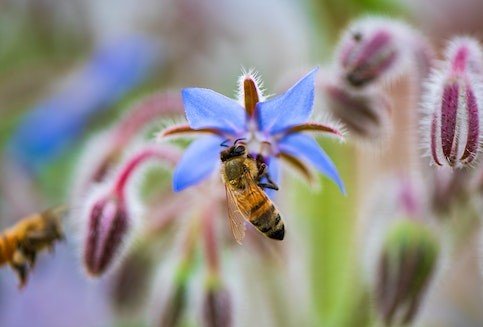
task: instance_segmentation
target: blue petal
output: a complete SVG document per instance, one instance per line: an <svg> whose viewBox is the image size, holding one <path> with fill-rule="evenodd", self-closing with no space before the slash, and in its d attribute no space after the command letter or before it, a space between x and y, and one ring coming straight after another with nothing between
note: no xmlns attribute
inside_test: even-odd
<svg viewBox="0 0 483 327"><path fill-rule="evenodd" d="M309 118L312 112L314 97L314 79L318 68L315 68L310 72L285 93L272 99L257 104L259 123L260 129L269 133L277 133L289 127L306 122Z"/></svg>
<svg viewBox="0 0 483 327"><path fill-rule="evenodd" d="M275 182L278 186L280 179L280 166L279 159L275 158L276 157L271 157L269 160L268 168L269 170L269 174L273 182ZM277 191L272 189L265 189L265 191L270 198L274 199L277 193Z"/></svg>
<svg viewBox="0 0 483 327"><path fill-rule="evenodd" d="M335 165L328 156L318 144L312 136L300 134L292 134L287 136L280 141L279 146L280 151L287 153L309 162L317 168L317 169L328 177L337 184L340 190L344 194L346 194L344 184L340 178Z"/></svg>
<svg viewBox="0 0 483 327"><path fill-rule="evenodd" d="M234 100L208 89L196 88L186 88L182 90L182 96L187 119L191 128L195 129L206 128L215 128L236 135L242 133L245 129L246 114L244 108Z"/></svg>
<svg viewBox="0 0 483 327"><path fill-rule="evenodd" d="M223 140L221 138L214 136L205 136L191 143L183 155L174 172L173 179L173 191L178 192L190 186L197 184L207 177L215 170L218 165L220 160L219 158L221 149L220 145Z"/></svg>

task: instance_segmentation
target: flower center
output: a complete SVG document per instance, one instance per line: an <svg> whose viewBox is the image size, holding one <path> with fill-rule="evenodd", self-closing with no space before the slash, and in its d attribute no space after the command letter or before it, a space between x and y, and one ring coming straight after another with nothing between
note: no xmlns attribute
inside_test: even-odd
<svg viewBox="0 0 483 327"><path fill-rule="evenodd" d="M251 116L247 120L247 130L244 136L246 145L249 153L255 156L259 154L266 158L274 155L274 149L273 145L275 144L271 138L263 132L258 129L257 122Z"/></svg>

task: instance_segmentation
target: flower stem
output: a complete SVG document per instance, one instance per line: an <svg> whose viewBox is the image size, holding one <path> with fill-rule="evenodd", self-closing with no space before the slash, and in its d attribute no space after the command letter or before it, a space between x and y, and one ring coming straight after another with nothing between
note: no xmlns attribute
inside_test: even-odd
<svg viewBox="0 0 483 327"><path fill-rule="evenodd" d="M122 147L127 143L143 128L154 120L169 115L179 115L183 114L183 106L181 98L178 93L170 92L165 92L163 93L157 93L150 96L136 105L135 105L130 114L121 120L114 131L113 136L115 147Z"/></svg>
<svg viewBox="0 0 483 327"><path fill-rule="evenodd" d="M217 243L214 219L213 210L214 203L210 203L205 209L203 213L202 219L203 229L203 238L205 254L209 272L210 276L214 276L218 275L219 269L219 260Z"/></svg>
<svg viewBox="0 0 483 327"><path fill-rule="evenodd" d="M115 180L113 192L121 201L124 197L124 190L130 178L136 170L149 160L156 159L174 166L179 158L180 155L178 151L173 148L165 147L144 147L128 159L126 163L122 167Z"/></svg>

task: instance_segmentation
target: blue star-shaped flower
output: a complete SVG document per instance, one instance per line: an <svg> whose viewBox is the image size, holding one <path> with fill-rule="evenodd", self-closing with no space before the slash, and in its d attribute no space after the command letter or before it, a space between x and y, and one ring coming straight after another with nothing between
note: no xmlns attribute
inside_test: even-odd
<svg viewBox="0 0 483 327"><path fill-rule="evenodd" d="M344 185L334 164L312 136L305 133L311 131L329 133L339 137L343 136L337 129L318 122L308 122L311 116L314 99L314 80L318 68L315 68L283 94L267 100L263 97L256 77L249 72L240 78L240 98L239 102L208 89L196 88L186 88L181 91L188 125L179 125L168 128L160 133L161 137L171 135L196 132L206 134L193 142L187 149L175 170L173 180L173 191L180 191L200 182L212 174L220 164L221 143L226 140L244 139L251 153L263 155L268 165L270 174L274 180L278 180L279 158L285 160L306 175L310 175L310 170L306 165L310 164L337 184L341 192L345 193Z"/></svg>

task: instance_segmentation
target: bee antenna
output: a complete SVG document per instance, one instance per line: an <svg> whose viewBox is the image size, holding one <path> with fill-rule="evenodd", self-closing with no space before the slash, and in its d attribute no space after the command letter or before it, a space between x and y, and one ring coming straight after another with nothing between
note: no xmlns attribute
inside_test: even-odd
<svg viewBox="0 0 483 327"><path fill-rule="evenodd" d="M226 143L230 140L228 139L224 140L220 145L222 147L229 147Z"/></svg>
<svg viewBox="0 0 483 327"><path fill-rule="evenodd" d="M246 140L246 138L239 138L234 141L234 145L236 145L238 142Z"/></svg>

